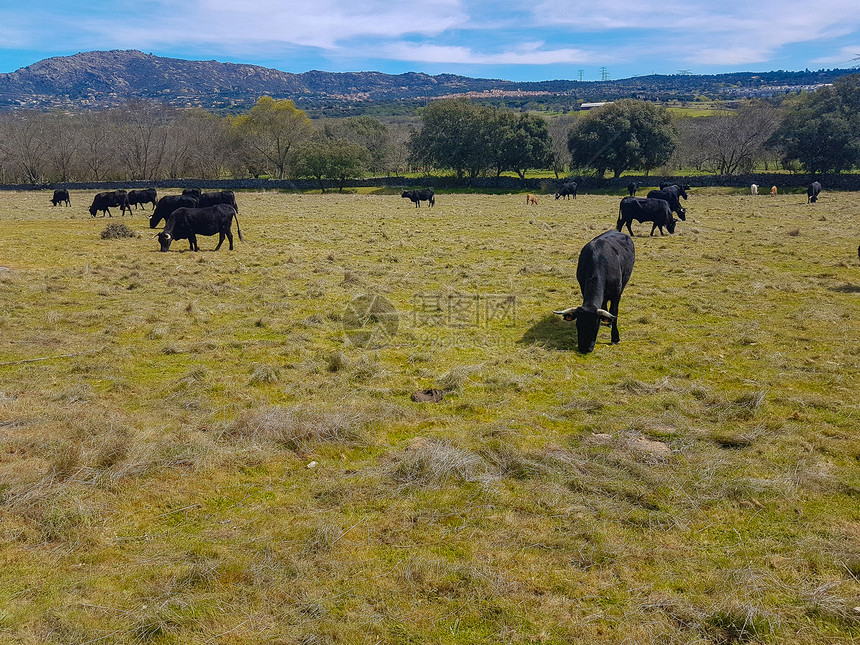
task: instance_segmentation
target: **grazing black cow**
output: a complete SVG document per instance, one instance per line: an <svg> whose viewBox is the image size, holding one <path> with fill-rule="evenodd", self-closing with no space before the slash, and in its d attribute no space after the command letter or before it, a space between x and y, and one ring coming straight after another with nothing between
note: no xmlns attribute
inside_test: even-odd
<svg viewBox="0 0 860 645"><path fill-rule="evenodd" d="M435 202L435 196L433 188L427 189L419 189L403 191L401 197L404 198L408 198L415 204L416 208L420 206L420 201L427 201L430 207L434 206Z"/></svg>
<svg viewBox="0 0 860 645"><path fill-rule="evenodd" d="M678 198L688 199L688 196L686 190L690 187L686 187L675 184L673 184L660 188L661 191L670 193L674 194Z"/></svg>
<svg viewBox="0 0 860 645"><path fill-rule="evenodd" d="M198 207L198 202L194 197L183 195L171 195L160 198L150 218L149 224L150 228L155 228L162 220L167 220L172 213L179 208L183 207L188 208L194 208Z"/></svg>
<svg viewBox="0 0 860 645"><path fill-rule="evenodd" d="M563 197L567 199L571 196L576 200L577 194L577 182L565 182L559 189L555 196L556 199Z"/></svg>
<svg viewBox="0 0 860 645"><path fill-rule="evenodd" d="M620 297L632 273L635 257L633 240L622 233L610 230L593 239L584 246L579 257L576 276L583 296L582 306L552 312L563 316L564 320L571 321L575 320L577 328L578 350L582 353L589 353L594 349L600 324L611 326L611 340L613 344L619 343L620 339L617 324Z"/></svg>
<svg viewBox="0 0 860 645"><path fill-rule="evenodd" d="M109 208L119 206L123 216L126 209L131 213L131 209L128 202L127 194L125 190L117 190L98 193L94 198L92 205L88 208L92 217L96 217L96 212L101 211L106 214L112 218Z"/></svg>
<svg viewBox="0 0 860 645"><path fill-rule="evenodd" d="M219 250L225 238L229 239L229 248L233 251L233 239L231 228L233 219L236 218L238 238L243 241L235 209L227 204L219 204L203 208L179 208L171 214L163 231L157 235L162 253L168 251L173 240L188 239L191 251L199 251L196 236L201 235L209 236L219 234L219 241L214 250Z"/></svg>
<svg viewBox="0 0 860 645"><path fill-rule="evenodd" d="M198 207L202 208L212 206L219 204L225 204L231 206L238 214L238 208L233 191L227 190L212 192L204 192L200 193L198 199Z"/></svg>
<svg viewBox="0 0 860 645"><path fill-rule="evenodd" d="M818 196L821 191L821 185L818 181L814 181L807 187L808 203L817 203Z"/></svg>
<svg viewBox="0 0 860 645"><path fill-rule="evenodd" d="M686 200L688 196L686 191L690 190L690 186L686 184L671 184L667 182L662 182L660 185L660 190L666 190L668 189Z"/></svg>
<svg viewBox="0 0 860 645"><path fill-rule="evenodd" d="M181 195L194 197L195 199L199 199L201 192L201 188L184 188Z"/></svg>
<svg viewBox="0 0 860 645"><path fill-rule="evenodd" d="M673 217L668 201L662 199L626 197L621 200L619 208L619 214L616 226L616 230L620 232L625 224L632 237L631 221L635 220L639 222L652 221L653 225L650 234L653 235L655 228L659 228L662 236L664 225L672 235L675 231L676 221Z"/></svg>
<svg viewBox="0 0 860 645"><path fill-rule="evenodd" d="M678 195L674 192L668 189L663 189L659 190L653 190L648 193L646 197L653 199L660 199L668 202L671 210L677 213L680 220L685 221L686 219L686 210L682 207L681 207Z"/></svg>
<svg viewBox="0 0 860 645"><path fill-rule="evenodd" d="M142 205L146 203L151 203L154 211L157 201L157 191L153 188L147 188L149 189L133 190L128 191L128 203L135 206Z"/></svg>
<svg viewBox="0 0 860 645"><path fill-rule="evenodd" d="M637 190L638 190L639 186L639 182L635 182L631 181L630 183L629 181L627 188L629 197L634 197Z"/></svg>
<svg viewBox="0 0 860 645"><path fill-rule="evenodd" d="M70 199L69 195L68 190L64 189L55 189L51 200L53 207L60 203L64 203L68 206L70 206Z"/></svg>

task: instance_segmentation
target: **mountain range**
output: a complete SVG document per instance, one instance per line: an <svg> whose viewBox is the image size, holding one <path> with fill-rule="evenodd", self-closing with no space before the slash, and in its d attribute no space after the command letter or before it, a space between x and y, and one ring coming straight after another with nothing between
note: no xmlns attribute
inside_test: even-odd
<svg viewBox="0 0 860 645"><path fill-rule="evenodd" d="M845 69L791 72L780 71L761 73L744 72L716 75L655 75L608 81L555 80L534 82L523 82L465 77L451 74L431 75L413 72L396 75L373 72L334 73L314 70L298 74L252 65L160 57L134 50L88 51L70 56L45 59L11 73L0 74L0 110L19 108L46 109L100 109L119 105L135 99L154 99L180 107L195 106L218 112L242 111L254 104L261 95L294 99L299 106L308 107L366 102L386 103L462 95L488 97L539 99L543 97L564 97L569 101L596 101L627 97L660 100L691 97L698 94L719 95L729 98L770 95L813 88L859 70Z"/></svg>

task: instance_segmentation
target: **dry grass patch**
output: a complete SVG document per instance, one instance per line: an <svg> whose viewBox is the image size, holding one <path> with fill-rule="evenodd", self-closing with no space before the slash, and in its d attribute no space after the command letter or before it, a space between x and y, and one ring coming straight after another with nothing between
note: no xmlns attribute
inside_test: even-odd
<svg viewBox="0 0 860 645"><path fill-rule="evenodd" d="M363 445L372 440L369 431L374 419L362 410L346 407L335 410L324 410L300 406L288 407L273 406L250 411L242 415L223 430L222 437L230 441L249 441L255 443L268 443L282 445L292 450L307 450L315 444L327 442L340 443L347 445Z"/></svg>
<svg viewBox="0 0 860 645"><path fill-rule="evenodd" d="M478 454L454 445L449 442L431 438L417 437L409 442L405 447L392 455L392 463L387 469L390 477L401 486L439 487L460 482L474 482L491 480L498 476Z"/></svg>

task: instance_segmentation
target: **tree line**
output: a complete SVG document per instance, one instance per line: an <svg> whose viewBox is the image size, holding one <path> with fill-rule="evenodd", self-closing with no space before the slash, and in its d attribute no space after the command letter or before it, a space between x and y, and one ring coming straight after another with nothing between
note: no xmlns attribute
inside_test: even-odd
<svg viewBox="0 0 860 645"><path fill-rule="evenodd" d="M775 101L748 101L737 107L720 109L700 117L677 117L657 103L624 98L592 110L549 117L461 100L433 100L413 119L384 121L369 116L313 120L292 101L261 97L245 115L220 117L200 109L180 109L160 103L137 101L109 111L47 112L24 110L0 114L0 182L5 183L55 183L75 181L147 181L184 178L208 179L257 177L308 178L342 184L347 179L414 172L446 174L472 178L511 172L523 178L531 170L551 170L557 178L567 173L620 176L625 171L676 173L691 169L716 174L746 173L758 168L798 170L814 173L840 172L860 167L860 74L840 78L830 86Z"/></svg>

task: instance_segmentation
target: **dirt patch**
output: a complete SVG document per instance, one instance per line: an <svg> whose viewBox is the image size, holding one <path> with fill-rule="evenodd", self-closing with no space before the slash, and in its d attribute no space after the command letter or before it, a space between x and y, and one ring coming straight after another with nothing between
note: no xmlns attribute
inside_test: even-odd
<svg viewBox="0 0 860 645"><path fill-rule="evenodd" d="M660 457L667 457L671 455L671 450L668 445L662 442L644 437L633 437L627 440L627 446L634 451Z"/></svg>
<svg viewBox="0 0 860 645"><path fill-rule="evenodd" d="M445 390L435 389L426 389L424 390L418 390L412 393L411 400L415 402L429 402L436 403L441 402L447 392Z"/></svg>

